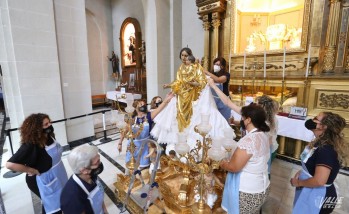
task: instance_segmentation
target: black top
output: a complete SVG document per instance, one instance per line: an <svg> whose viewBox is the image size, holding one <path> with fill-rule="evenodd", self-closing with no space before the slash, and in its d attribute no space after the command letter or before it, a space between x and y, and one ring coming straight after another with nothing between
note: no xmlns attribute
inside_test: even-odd
<svg viewBox="0 0 349 214"><path fill-rule="evenodd" d="M8 162L26 165L27 166L36 169L41 173L43 173L49 170L52 166L52 159L48 153L46 152L45 148L41 148L39 145L30 143L25 143L20 146L20 147L16 153L8 160Z"/></svg>
<svg viewBox="0 0 349 214"><path fill-rule="evenodd" d="M326 194L323 198L336 198L337 196L336 190L334 185L333 185L334 180L335 180L340 168L340 164L338 159L338 155L336 151L334 149L332 145L325 145L318 147L314 152L314 153L308 160L305 164L309 172L314 177L316 165L317 166L322 166L326 167L330 169L330 174L326 184L333 184L326 188ZM333 212L334 206L325 206L326 204L323 205L320 210L320 214L329 213Z"/></svg>
<svg viewBox="0 0 349 214"><path fill-rule="evenodd" d="M61 210L62 210L64 214L76 214L78 213L93 214L94 212L89 200L88 201L88 196L84 190L76 183L72 176L70 178L65 185L62 191L60 200L61 204ZM90 184L81 179L77 176L81 181L88 191L91 192L96 186L96 182ZM96 178L92 180L96 181Z"/></svg>
<svg viewBox="0 0 349 214"><path fill-rule="evenodd" d="M331 171L328 180L325 184L332 184L334 181L338 173L340 168L340 164L338 159L338 155L336 151L334 149L332 145L325 145L318 147L314 152L314 154L310 157L306 163L306 166L310 174L313 175L315 174L315 170L316 166L323 166L329 168Z"/></svg>
<svg viewBox="0 0 349 214"><path fill-rule="evenodd" d="M229 96L229 85L230 77L230 73L225 71L223 68L222 70L216 73L214 72L210 72L212 73L218 77L225 76L226 76L226 80L227 78L226 82L223 83L223 93L227 96Z"/></svg>

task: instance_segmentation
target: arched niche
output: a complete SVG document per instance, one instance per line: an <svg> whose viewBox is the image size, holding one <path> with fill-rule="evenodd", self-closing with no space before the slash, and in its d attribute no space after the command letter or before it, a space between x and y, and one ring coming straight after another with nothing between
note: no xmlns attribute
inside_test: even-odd
<svg viewBox="0 0 349 214"><path fill-rule="evenodd" d="M130 92L138 93L142 94L142 98L146 98L146 71L144 66L142 66L142 52L145 58L145 50L142 46L142 37L140 25L138 21L134 18L129 17L125 19L121 26L120 33L120 47L122 71L122 76L121 85L125 88Z"/></svg>
<svg viewBox="0 0 349 214"><path fill-rule="evenodd" d="M142 37L140 25L138 21L134 18L129 17L125 19L121 26L120 33L120 43L121 53L122 57L121 58L122 68L129 67L135 67L140 68L142 64L141 57L139 49L141 47L142 43Z"/></svg>

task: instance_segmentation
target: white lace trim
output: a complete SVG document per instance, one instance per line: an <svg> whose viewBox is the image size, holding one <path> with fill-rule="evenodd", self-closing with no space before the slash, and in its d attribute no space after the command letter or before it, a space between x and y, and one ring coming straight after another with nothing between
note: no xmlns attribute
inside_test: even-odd
<svg viewBox="0 0 349 214"><path fill-rule="evenodd" d="M241 139L238 143L238 148L246 150L247 153L252 155L251 159L258 158L262 157L269 154L270 150L269 142L269 138L268 135L263 132L254 132L247 135Z"/></svg>

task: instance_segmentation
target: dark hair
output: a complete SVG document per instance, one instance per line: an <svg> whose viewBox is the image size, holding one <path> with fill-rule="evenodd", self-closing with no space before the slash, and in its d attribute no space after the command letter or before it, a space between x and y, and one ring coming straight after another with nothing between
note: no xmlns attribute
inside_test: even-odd
<svg viewBox="0 0 349 214"><path fill-rule="evenodd" d="M190 56L191 55L193 55L191 49L187 47L183 47L185 48L182 48L180 52L179 57L181 60L181 55L183 51L188 52L186 53Z"/></svg>
<svg viewBox="0 0 349 214"><path fill-rule="evenodd" d="M225 70L226 64L226 60L222 57L218 57L216 58L215 58L213 62L215 64L218 60L223 68L224 67Z"/></svg>
<svg viewBox="0 0 349 214"><path fill-rule="evenodd" d="M242 107L241 112L241 116L245 117L246 118L251 118L251 121L254 126L259 130L265 132L269 132L270 130L269 126L266 123L266 114L263 108L260 106L254 103L250 104L250 105Z"/></svg>
<svg viewBox="0 0 349 214"><path fill-rule="evenodd" d="M193 55L189 55L187 59L192 63L195 63L195 59L196 60L194 56Z"/></svg>
<svg viewBox="0 0 349 214"><path fill-rule="evenodd" d="M170 150L169 153L171 155L176 155L176 152L174 150Z"/></svg>
<svg viewBox="0 0 349 214"><path fill-rule="evenodd" d="M213 64L214 64L219 61L221 66L222 67L224 67L217 73L215 73L212 69L211 73L215 74L217 77L221 77L221 76L225 75L226 67L226 60L222 57L218 57L214 59Z"/></svg>
<svg viewBox="0 0 349 214"><path fill-rule="evenodd" d="M21 143L25 144L26 143L36 144L43 148L44 148L48 140L48 135L43 132L43 123L44 119L49 119L49 121L51 121L48 115L46 114L40 113L36 113L38 114L32 114L25 119L20 129Z"/></svg>

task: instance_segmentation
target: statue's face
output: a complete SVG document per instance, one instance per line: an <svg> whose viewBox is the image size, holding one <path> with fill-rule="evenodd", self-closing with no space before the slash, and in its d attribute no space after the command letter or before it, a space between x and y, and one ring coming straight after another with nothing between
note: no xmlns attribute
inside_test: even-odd
<svg viewBox="0 0 349 214"><path fill-rule="evenodd" d="M182 51L181 53L181 57L182 63L186 64L187 59L189 55L186 51Z"/></svg>

